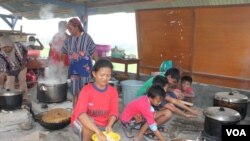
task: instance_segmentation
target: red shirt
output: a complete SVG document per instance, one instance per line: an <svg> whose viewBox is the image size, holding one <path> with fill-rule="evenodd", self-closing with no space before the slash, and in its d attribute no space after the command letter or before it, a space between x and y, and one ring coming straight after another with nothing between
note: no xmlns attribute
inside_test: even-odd
<svg viewBox="0 0 250 141"><path fill-rule="evenodd" d="M70 35L65 34L67 33L59 34L61 33L56 33L53 37L53 38L50 43L51 46L49 54L50 59L51 59L56 62L58 62L56 63L60 62L61 58L61 48L63 47L64 43L64 42L68 37ZM68 66L69 64L68 54L67 56L66 54L65 60L63 60L65 66Z"/></svg>
<svg viewBox="0 0 250 141"><path fill-rule="evenodd" d="M121 121L126 123L130 121L134 116L138 115L138 114L143 116L146 120L149 126L156 124L155 120L154 119L154 109L151 105L147 96L142 96L138 98L129 103L125 108L121 116Z"/></svg>
<svg viewBox="0 0 250 141"><path fill-rule="evenodd" d="M109 117L113 115L114 116L118 117L118 93L116 89L112 86L108 85L107 86L104 90L101 90L96 87L94 83L87 84L89 85L84 86L80 93L77 103L73 111L71 118L71 123L72 123L83 113L85 113L93 119L98 126L105 126L109 123L108 122Z"/></svg>

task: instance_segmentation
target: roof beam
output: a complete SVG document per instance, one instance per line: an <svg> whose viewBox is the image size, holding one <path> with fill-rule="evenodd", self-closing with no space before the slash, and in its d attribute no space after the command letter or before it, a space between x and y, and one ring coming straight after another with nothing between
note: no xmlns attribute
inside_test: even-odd
<svg viewBox="0 0 250 141"><path fill-rule="evenodd" d="M16 23L18 19L22 19L22 17L21 16L17 16L9 15L0 14L0 16L12 30L14 30ZM7 20L9 19L12 21Z"/></svg>
<svg viewBox="0 0 250 141"><path fill-rule="evenodd" d="M61 7L67 8L71 8L80 6L82 5L67 2L65 2L58 0L29 0L27 1L34 2L34 1L37 2L47 4L51 4ZM84 7L84 4L83 5Z"/></svg>
<svg viewBox="0 0 250 141"><path fill-rule="evenodd" d="M156 1L154 0L130 0L114 1L103 0L101 1L89 2L88 1L87 6L92 8L93 7L97 7L110 6L119 5L126 4L130 4L144 2Z"/></svg>

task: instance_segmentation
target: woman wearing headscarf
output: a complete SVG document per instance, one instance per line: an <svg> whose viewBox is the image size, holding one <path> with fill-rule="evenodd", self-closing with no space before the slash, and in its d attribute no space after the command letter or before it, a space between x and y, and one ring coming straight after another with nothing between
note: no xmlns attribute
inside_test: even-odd
<svg viewBox="0 0 250 141"><path fill-rule="evenodd" d="M95 53L95 45L91 37L85 32L81 23L77 18L73 18L68 21L67 28L70 34L71 34L67 40L65 42L62 48L62 53L67 54L69 58L70 63L69 66L69 73L71 81L71 92L73 96L73 107L74 107L77 101L80 91L85 84L88 83L91 78L91 70L93 66L92 62L92 58L96 56ZM64 56L63 54L62 60L64 60Z"/></svg>
<svg viewBox="0 0 250 141"><path fill-rule="evenodd" d="M19 89L23 90L24 92L23 98L25 102L26 99L27 101L27 85L26 80L27 66L26 68L27 62L27 50L22 44L18 43L13 43L11 39L7 36L2 36L4 37L0 37L0 71L1 75L5 74L7 75L7 79L5 84L5 88L8 89L14 89L15 87L15 79L17 76L19 83ZM2 84L3 86L3 82L1 82ZM0 80L0 81L4 81L2 80ZM0 86L0 87L4 87L2 86Z"/></svg>

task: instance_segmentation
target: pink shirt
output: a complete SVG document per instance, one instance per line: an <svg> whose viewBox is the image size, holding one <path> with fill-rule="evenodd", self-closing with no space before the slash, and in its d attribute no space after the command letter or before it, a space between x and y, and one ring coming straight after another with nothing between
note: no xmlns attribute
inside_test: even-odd
<svg viewBox="0 0 250 141"><path fill-rule="evenodd" d="M143 116L146 120L149 126L155 126L156 124L155 120L154 119L154 109L151 105L149 100L147 96L142 96L138 98L129 103L125 108L121 116L121 121L125 123L129 122L134 116L139 114Z"/></svg>
<svg viewBox="0 0 250 141"><path fill-rule="evenodd" d="M186 89L187 90L183 92L185 97L195 97L195 94L192 88L190 87Z"/></svg>

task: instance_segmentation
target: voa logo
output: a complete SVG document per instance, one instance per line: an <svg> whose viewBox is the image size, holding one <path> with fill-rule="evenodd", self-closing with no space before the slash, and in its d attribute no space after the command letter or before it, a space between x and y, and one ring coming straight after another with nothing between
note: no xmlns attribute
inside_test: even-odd
<svg viewBox="0 0 250 141"><path fill-rule="evenodd" d="M229 136L233 135L234 136L246 136L245 130L244 129L238 130L240 129L226 129L227 135Z"/></svg>

